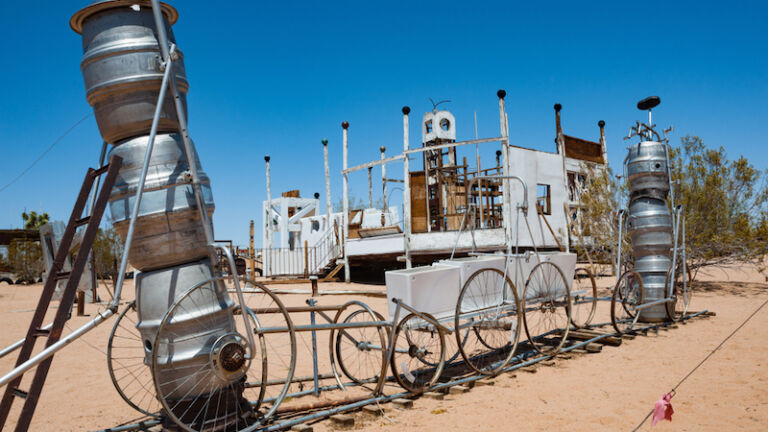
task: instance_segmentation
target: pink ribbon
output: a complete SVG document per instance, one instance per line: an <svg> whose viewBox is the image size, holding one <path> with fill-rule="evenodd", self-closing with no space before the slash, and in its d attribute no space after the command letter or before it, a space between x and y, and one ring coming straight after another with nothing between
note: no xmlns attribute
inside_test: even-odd
<svg viewBox="0 0 768 432"><path fill-rule="evenodd" d="M661 397L658 401L656 401L654 406L652 422L652 426L655 426L658 422L662 420L672 421L672 415L674 412L671 402L672 394L668 393Z"/></svg>

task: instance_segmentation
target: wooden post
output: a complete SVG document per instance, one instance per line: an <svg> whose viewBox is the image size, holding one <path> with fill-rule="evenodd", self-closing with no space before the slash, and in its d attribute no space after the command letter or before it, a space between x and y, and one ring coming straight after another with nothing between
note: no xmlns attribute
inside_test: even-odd
<svg viewBox="0 0 768 432"><path fill-rule="evenodd" d="M264 156L265 164L266 183L267 195L267 202L264 216L265 218L264 224L265 230L265 243L263 246L263 272L264 276L269 276L272 274L271 267L271 258L270 253L273 246L272 232L272 220L271 193L270 170L270 156Z"/></svg>
<svg viewBox="0 0 768 432"><path fill-rule="evenodd" d="M85 302L85 292L81 290L77 290L77 316L85 316L84 310Z"/></svg>
<svg viewBox="0 0 768 432"><path fill-rule="evenodd" d="M255 249L255 244L254 240L255 230L255 224L254 220L250 220L249 239L249 265L251 272L251 278L255 279L256 275L255 270L255 256L256 258Z"/></svg>
<svg viewBox="0 0 768 432"><path fill-rule="evenodd" d="M383 198L382 196L383 204L383 211L387 211L387 192L386 169L386 164L382 163L381 165L382 183L382 188ZM381 160L385 160L385 153L386 149L384 145L380 147L381 156Z"/></svg>
<svg viewBox="0 0 768 432"><path fill-rule="evenodd" d="M331 197L330 182L329 166L328 155L328 140L323 138L322 142L323 146L324 158L325 176L326 198L326 209L329 227L331 223L332 209Z"/></svg>
<svg viewBox="0 0 768 432"><path fill-rule="evenodd" d="M497 93L499 104L500 124L502 143L502 172L503 176L509 176L509 165L508 161L509 153L509 142L507 126L507 118L505 110L505 99L506 94L505 90L501 89ZM506 179L502 181L503 186L502 213L502 220L505 228L506 242L508 246L512 244L512 227L511 204L510 200L511 196L510 185L510 181Z"/></svg>
<svg viewBox="0 0 768 432"><path fill-rule="evenodd" d="M373 209L372 190L372 171L373 167L368 167L368 191L369 203L368 207Z"/></svg>
<svg viewBox="0 0 768 432"><path fill-rule="evenodd" d="M410 254L410 247L409 243L412 229L411 224L411 202L410 183L409 160L409 155L405 152L409 150L409 117L410 109L407 105L402 108L403 118L403 139L404 157L403 161L404 167L403 207L404 250L406 262L406 268L410 269L412 265Z"/></svg>

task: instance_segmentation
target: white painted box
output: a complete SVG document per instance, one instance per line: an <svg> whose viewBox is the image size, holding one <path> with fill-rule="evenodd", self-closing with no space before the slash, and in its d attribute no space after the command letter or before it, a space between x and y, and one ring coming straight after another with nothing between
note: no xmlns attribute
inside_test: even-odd
<svg viewBox="0 0 768 432"><path fill-rule="evenodd" d="M440 260L432 265L443 265L456 267L460 269L460 287L463 287L467 280L476 272L482 269L489 268L494 268L503 272L506 261L506 255L500 255L492 256L490 255L483 255L479 256L473 256L444 260Z"/></svg>
<svg viewBox="0 0 768 432"><path fill-rule="evenodd" d="M398 298L418 311L429 313L439 319L454 316L456 304L461 287L460 283L461 273L459 267L438 264L434 265L407 269L389 271L385 272L389 318L393 319L396 306L392 301L393 298ZM405 310L401 310L400 320L409 313Z"/></svg>

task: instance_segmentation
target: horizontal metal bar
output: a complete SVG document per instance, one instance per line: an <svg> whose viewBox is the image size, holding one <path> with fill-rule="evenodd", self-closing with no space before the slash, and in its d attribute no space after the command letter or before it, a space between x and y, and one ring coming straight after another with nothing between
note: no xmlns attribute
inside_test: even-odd
<svg viewBox="0 0 768 432"><path fill-rule="evenodd" d="M397 155L388 158L377 160L359 165L342 170L342 174L347 174L352 172L357 171L384 164L397 161L405 158L403 155Z"/></svg>
<svg viewBox="0 0 768 432"><path fill-rule="evenodd" d="M26 338L23 338L3 349L0 353L0 358L2 358L22 346ZM43 327L42 330L50 330L50 327L51 329L53 323L49 323L49 324Z"/></svg>
<svg viewBox="0 0 768 432"><path fill-rule="evenodd" d="M661 299L646 303L641 304L635 307L635 310L639 310L647 308L653 306L661 304L670 303L675 301L675 299L671 298L663 298L665 299Z"/></svg>
<svg viewBox="0 0 768 432"><path fill-rule="evenodd" d="M448 334L452 334L453 330L446 327L442 325L437 321L425 315L421 312L411 307L405 303L398 299L393 299L393 301L401 306L410 312L418 316L429 323L436 326L444 332Z"/></svg>
<svg viewBox="0 0 768 432"><path fill-rule="evenodd" d="M347 329L371 327L388 327L392 325L392 323L387 321L373 321L369 322L334 323L325 324L303 325L294 326L294 332L301 332L338 329ZM269 334L285 332L289 331L288 327L265 327L263 328L253 330L257 334Z"/></svg>
<svg viewBox="0 0 768 432"><path fill-rule="evenodd" d="M476 144L494 142L502 142L503 138L501 137L497 137L493 138L488 138L448 143L438 145L422 147L418 148L410 149L404 152L406 154L418 153L426 151L448 148L471 144Z"/></svg>
<svg viewBox="0 0 768 432"><path fill-rule="evenodd" d="M295 377L291 379L291 383L296 383L303 382L314 381L314 375L310 376L305 376ZM267 380L266 384L267 386L280 385L285 385L285 379L273 379L271 380ZM247 382L244 384L245 388L250 388L259 387L263 384L260 380L259 382ZM317 379L330 379L335 378L335 375L331 373L326 374L319 374Z"/></svg>

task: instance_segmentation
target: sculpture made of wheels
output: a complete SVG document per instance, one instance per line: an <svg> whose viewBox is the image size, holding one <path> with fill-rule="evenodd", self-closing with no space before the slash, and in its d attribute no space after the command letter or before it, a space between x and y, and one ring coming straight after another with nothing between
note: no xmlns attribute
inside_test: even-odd
<svg viewBox="0 0 768 432"><path fill-rule="evenodd" d="M376 384L374 394L380 390L378 385L382 375L386 373L386 360L387 336L386 331L380 326L371 325L345 329L331 330L329 339L331 346L331 352L335 354L335 360L332 356L332 362L338 363L341 370L349 379L358 384L365 385ZM354 325L375 322L384 322L383 317L361 302L353 301L345 305L337 313L334 319L334 323L338 323L343 316L341 323Z"/></svg>
<svg viewBox="0 0 768 432"><path fill-rule="evenodd" d="M631 330L637 322L639 315L639 311L636 307L640 306L643 300L643 284L641 276L636 271L626 271L619 279L614 288L611 303L611 321L614 328L618 333L625 333Z"/></svg>
<svg viewBox="0 0 768 432"><path fill-rule="evenodd" d="M571 290L573 299L571 317L571 324L576 328L584 328L589 325L595 314L597 303L597 286L593 273L587 268L577 268L574 273L573 284Z"/></svg>
<svg viewBox="0 0 768 432"><path fill-rule="evenodd" d="M572 307L572 298L570 294L569 285L562 271L555 263L544 261L536 265L531 271L526 282L523 299L524 325L529 342L536 350L545 355L556 355L565 343L570 326Z"/></svg>
<svg viewBox="0 0 768 432"><path fill-rule="evenodd" d="M421 393L429 389L441 375L445 360L445 338L443 332L432 323L413 313L403 318L396 327L391 337L395 339L390 362L395 380L406 390L415 393ZM424 315L434 320L432 316L425 313Z"/></svg>
<svg viewBox="0 0 768 432"><path fill-rule="evenodd" d="M494 268L480 269L470 276L460 291L454 318L454 329L459 350L466 364L475 372L486 375L496 374L506 366L514 354L518 343L521 325L520 303L513 282L501 271Z"/></svg>

